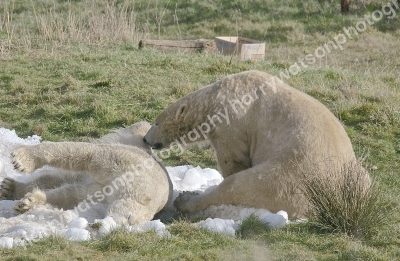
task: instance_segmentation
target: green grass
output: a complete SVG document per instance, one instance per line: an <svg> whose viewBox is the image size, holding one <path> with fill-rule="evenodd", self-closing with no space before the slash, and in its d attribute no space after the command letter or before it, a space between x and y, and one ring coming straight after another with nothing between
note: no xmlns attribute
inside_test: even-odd
<svg viewBox="0 0 400 261"><path fill-rule="evenodd" d="M275 0L233 1L145 1L121 1L6 0L0 2L0 126L13 129L22 137L35 134L42 136L43 140L57 141L70 140L80 141L100 136L115 128L128 125L140 120L152 121L166 107L180 97L215 81L226 75L252 69L262 70L277 75L336 36L344 27L355 26L365 13L380 9L386 1L352 2L350 15L340 15L339 1L279 1ZM279 230L268 230L255 219L245 221L236 238L230 238L191 228L186 222L174 222L170 230L172 237L161 239L151 233L132 235L119 230L100 240L80 243L54 238L41 240L24 249L0 250L0 259L5 260L253 260L270 258L276 260L400 260L400 214L394 211L389 218L389 223L371 237L360 240L339 232L327 233L308 223L291 225ZM382 200L397 209L400 201L400 96L399 59L400 21L398 13L393 19L383 19L343 45L344 50L336 50L285 82L307 93L324 103L344 124L358 157L366 158L363 164L380 187ZM244 62L232 57L225 57L215 54L162 53L151 49L138 50L138 41L143 38L162 39L194 39L237 34L266 42L266 59L261 62ZM191 149L180 156L174 156L166 161L167 165L190 164L216 168L215 156L209 147Z"/></svg>
<svg viewBox="0 0 400 261"><path fill-rule="evenodd" d="M116 230L99 240L79 243L70 241L57 237L50 237L26 247L26 249L17 248L8 250L1 250L1 260L13 260L17 257L21 260L214 260L218 259L227 260L250 260L254 246L251 242L241 241L231 237L227 237L201 229L197 229L185 222L175 223L169 230L172 236L160 238L156 233L132 234L122 230ZM232 252L239 252L244 259L236 259Z"/></svg>

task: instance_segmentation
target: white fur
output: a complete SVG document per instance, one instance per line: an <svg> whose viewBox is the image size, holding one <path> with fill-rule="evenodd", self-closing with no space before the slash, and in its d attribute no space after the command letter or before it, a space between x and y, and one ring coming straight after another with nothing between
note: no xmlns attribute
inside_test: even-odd
<svg viewBox="0 0 400 261"><path fill-rule="evenodd" d="M146 122L140 122L123 129L118 130L91 143L75 142L46 142L36 145L24 145L16 148L12 153L14 166L19 170L26 173L30 173L44 166L50 166L54 168L44 168L42 174L26 183L18 182L9 178L4 179L0 188L0 199L20 199L15 208L16 211L23 212L27 211L34 206L48 204L65 209L71 209L77 206L82 212L91 207L103 209L105 213L100 213L101 217L111 216L120 223L127 224L135 224L150 220L167 205L172 195L172 186L165 168L156 161L149 153L151 149L143 142L143 136L151 126Z"/></svg>

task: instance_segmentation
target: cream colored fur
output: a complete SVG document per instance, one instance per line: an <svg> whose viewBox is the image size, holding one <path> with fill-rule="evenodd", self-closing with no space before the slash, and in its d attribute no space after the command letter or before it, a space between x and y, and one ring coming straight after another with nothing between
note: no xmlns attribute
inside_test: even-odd
<svg viewBox="0 0 400 261"><path fill-rule="evenodd" d="M189 213L203 210L212 205L230 204L269 209L272 213L281 210L287 211L290 217L303 217L308 209L308 203L302 193L302 185L305 175L318 175L340 182L342 175L339 171L344 164L354 164L356 160L350 140L338 119L320 102L304 93L291 87L270 75L259 71L249 71L231 75L215 83L183 97L163 111L156 119L154 124L145 136L145 141L155 149L167 148L173 142L184 144L208 140L216 152L218 163L224 180L216 189L203 195L183 194L175 201L175 205L180 211ZM369 186L369 177L366 173L362 182ZM337 170L337 175L327 176L333 170ZM206 134L207 124L211 127Z"/></svg>
<svg viewBox="0 0 400 261"><path fill-rule="evenodd" d="M129 224L135 224L150 220L166 206L172 195L172 186L164 167L157 162L149 153L151 149L143 141L143 136L151 126L146 122L141 122L116 131L90 143L74 142L44 142L40 144L20 146L13 151L12 156L14 166L19 170L26 173L30 173L46 165L56 168L45 168L41 170L41 175L26 183L17 182L9 178L5 179L1 185L0 192L1 199L20 199L15 208L19 212L24 212L36 205L50 204L60 208L71 209L82 203L81 209L86 210L89 206L97 209L101 217L112 216L120 223Z"/></svg>

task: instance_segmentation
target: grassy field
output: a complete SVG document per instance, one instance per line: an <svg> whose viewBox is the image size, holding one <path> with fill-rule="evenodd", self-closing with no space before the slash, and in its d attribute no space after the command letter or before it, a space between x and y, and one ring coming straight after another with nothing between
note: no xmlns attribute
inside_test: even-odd
<svg viewBox="0 0 400 261"><path fill-rule="evenodd" d="M262 70L280 76L309 54L315 57L317 49L342 34L346 35L343 28L355 27L361 21L365 21L365 31L351 34L341 48L334 49L284 79L289 84L320 100L342 121L352 141L357 156L364 159L364 165L383 191L381 197L397 209L400 201L400 58L400 9L396 9L396 1L392 2L393 13L389 13L389 7L383 8L389 1L352 1L350 15L340 15L340 1L317 0L287 1L283 4L279 0L193 1L161 0L156 1L132 0L99 1L59 0L2 0L0 4L0 127L15 129L20 137L36 134L49 141L83 141L100 136L115 128L128 125L140 120L152 121L165 108L176 99L215 81L226 75L252 69ZM400 212L394 211L389 218L390 222L371 237L359 239L340 233L324 233L307 223L291 225L279 230L268 230L255 219L246 220L236 238L229 238L193 228L184 222L174 222L170 227L171 237L159 239L155 234L131 235L119 230L100 240L80 243L51 238L34 243L25 249L0 250L0 259L5 260L338 260L400 260ZM143 38L162 39L188 39L211 38L220 35L238 35L266 41L266 59L260 62L241 61L234 57L224 57L217 54L162 53L151 49L138 50L138 41ZM213 152L207 148L191 148L181 156L169 158L165 165L190 164L217 168ZM364 15L378 10L385 13L382 18L369 25Z"/></svg>

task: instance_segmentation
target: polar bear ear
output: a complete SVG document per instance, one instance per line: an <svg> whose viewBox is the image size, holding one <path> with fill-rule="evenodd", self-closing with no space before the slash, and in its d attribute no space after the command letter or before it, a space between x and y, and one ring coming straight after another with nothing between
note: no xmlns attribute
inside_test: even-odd
<svg viewBox="0 0 400 261"><path fill-rule="evenodd" d="M185 116L187 112L187 106L188 108L187 104L184 104L180 105L176 113L176 120L182 120Z"/></svg>

